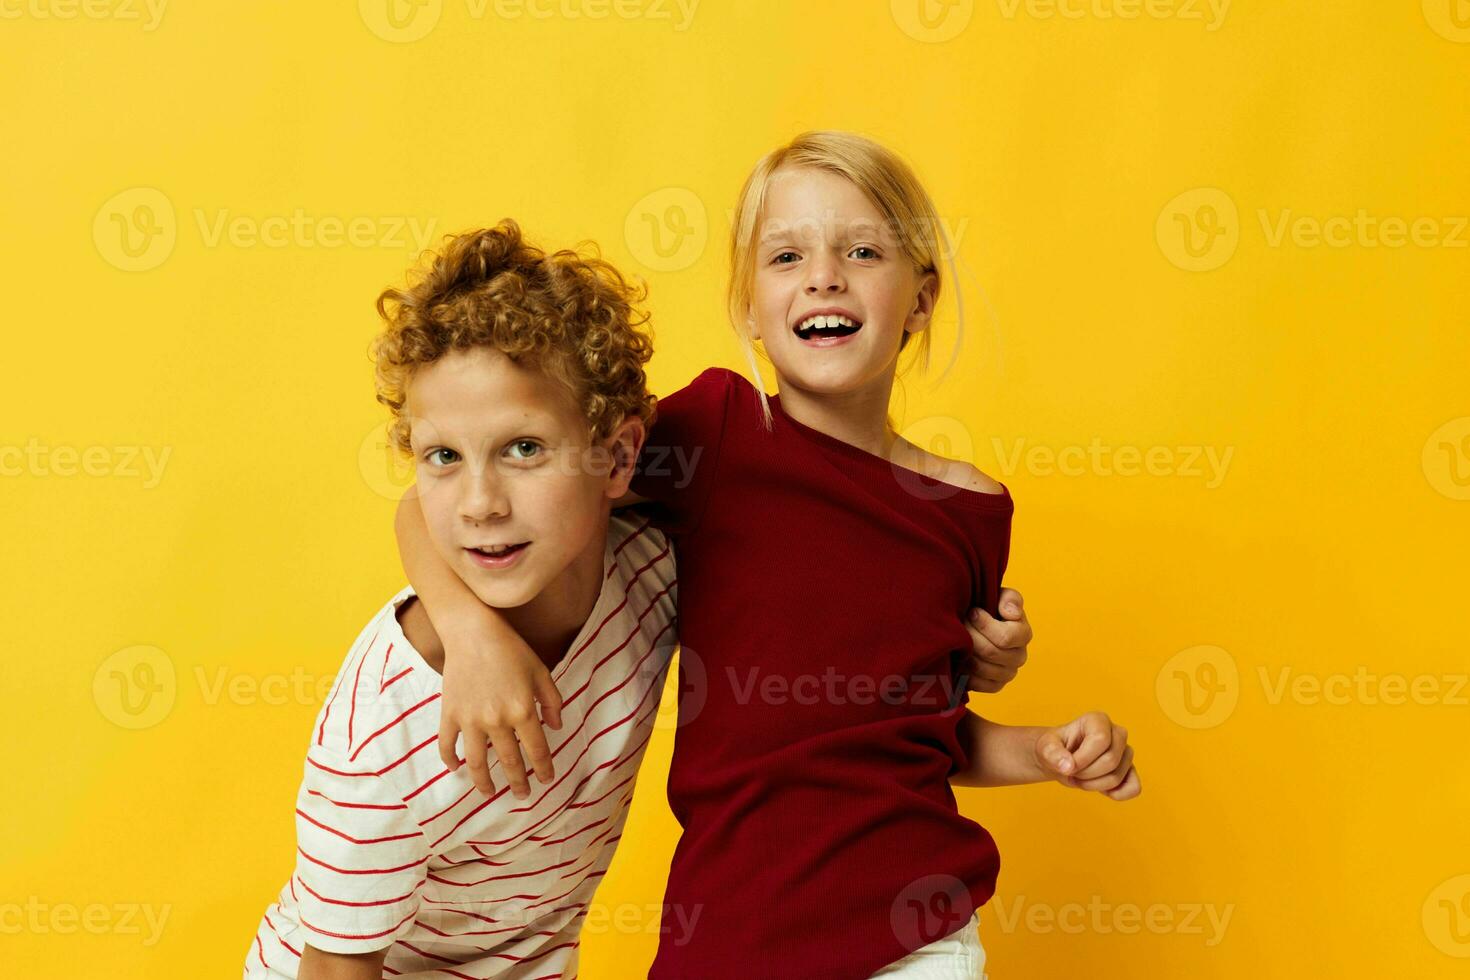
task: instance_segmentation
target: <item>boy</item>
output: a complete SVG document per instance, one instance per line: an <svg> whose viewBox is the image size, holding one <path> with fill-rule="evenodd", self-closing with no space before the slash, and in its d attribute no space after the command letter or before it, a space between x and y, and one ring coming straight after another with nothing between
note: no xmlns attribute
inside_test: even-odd
<svg viewBox="0 0 1470 980"><path fill-rule="evenodd" d="M452 239L407 290L385 290L377 305L388 325L374 344L379 400L391 408L393 442L415 458L419 506L438 554L480 601L499 610L548 667L563 698L549 746L556 775L521 800L503 788L487 798L476 792L468 768L446 766L438 751L444 646L411 586L400 591L359 634L313 727L296 811L298 840L295 873L263 918L247 958L245 977L323 978L445 975L522 980L575 976L580 925L619 839L675 642L676 573L669 543L643 519L610 514L612 502L625 494L654 409L642 372L652 348L633 305L640 299L608 263L565 250L548 256L523 240L514 221Z"/></svg>

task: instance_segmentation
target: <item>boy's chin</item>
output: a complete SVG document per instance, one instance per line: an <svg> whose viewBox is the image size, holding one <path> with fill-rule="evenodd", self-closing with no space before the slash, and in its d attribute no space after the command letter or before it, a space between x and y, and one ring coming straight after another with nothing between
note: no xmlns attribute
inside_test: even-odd
<svg viewBox="0 0 1470 980"><path fill-rule="evenodd" d="M478 598L488 606L498 609L512 609L523 605L535 598L537 591L527 582L501 583L490 584L482 581L468 583Z"/></svg>

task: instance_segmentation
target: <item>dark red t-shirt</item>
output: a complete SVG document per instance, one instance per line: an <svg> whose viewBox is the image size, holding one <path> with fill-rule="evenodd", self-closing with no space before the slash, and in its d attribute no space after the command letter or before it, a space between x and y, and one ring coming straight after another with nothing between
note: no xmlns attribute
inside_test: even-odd
<svg viewBox="0 0 1470 980"><path fill-rule="evenodd" d="M968 761L956 731L969 699L958 671L971 643L961 617L975 605L995 614L1014 508L1009 493L985 494L934 481L788 418L772 396L773 431L765 430L755 387L735 372L715 367L663 400L631 489L653 500L655 519L674 539L679 571L680 700L668 795L682 829L666 887L660 948L649 976L661 980L747 980L751 977L860 980L927 943L957 931L993 892L1000 858L989 832L958 812L947 776Z"/></svg>

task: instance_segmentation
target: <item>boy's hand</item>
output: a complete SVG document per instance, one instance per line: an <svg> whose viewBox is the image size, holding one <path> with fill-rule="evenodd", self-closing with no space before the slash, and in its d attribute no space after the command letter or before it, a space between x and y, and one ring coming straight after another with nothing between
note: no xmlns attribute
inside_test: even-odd
<svg viewBox="0 0 1470 980"><path fill-rule="evenodd" d="M1133 764L1134 750L1128 745L1126 728L1114 724L1104 712L1091 712L1061 727L1044 731L1035 744L1036 759L1044 773L1067 786L1089 791L1097 791L1117 802L1134 798L1141 792L1141 782Z"/></svg>
<svg viewBox="0 0 1470 980"><path fill-rule="evenodd" d="M1004 588L1000 593L998 605L1003 620L996 619L980 608L971 609L966 626L971 635L973 650L968 660L969 690L981 693L996 693L1014 678L1027 659L1027 647L1034 634L1024 611L1022 595L1014 589Z"/></svg>
<svg viewBox="0 0 1470 980"><path fill-rule="evenodd" d="M461 764L456 754L456 737L463 735L465 759L476 787L487 796L494 795L494 785L489 774L488 742L501 764L507 785L518 799L529 798L530 790L522 748L540 782L548 785L555 776L542 721L556 731L561 728L561 697L546 667L530 647L516 637L519 647L487 647L479 638L486 634L472 626L456 636L442 638L446 648L439 746L441 759L451 772Z"/></svg>

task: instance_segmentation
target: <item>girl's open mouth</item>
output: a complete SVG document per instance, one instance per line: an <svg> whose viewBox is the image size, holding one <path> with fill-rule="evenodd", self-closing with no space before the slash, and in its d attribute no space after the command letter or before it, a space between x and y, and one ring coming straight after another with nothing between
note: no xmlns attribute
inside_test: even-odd
<svg viewBox="0 0 1470 980"><path fill-rule="evenodd" d="M862 323L843 315L819 315L806 318L793 329L799 339L813 346L832 346L844 339L856 334L862 327Z"/></svg>

